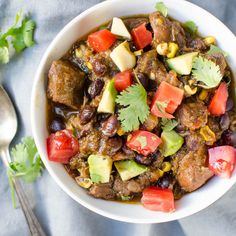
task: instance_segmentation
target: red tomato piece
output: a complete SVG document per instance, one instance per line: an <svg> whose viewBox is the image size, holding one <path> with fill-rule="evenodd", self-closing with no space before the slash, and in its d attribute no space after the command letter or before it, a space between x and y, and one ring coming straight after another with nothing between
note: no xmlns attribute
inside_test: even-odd
<svg viewBox="0 0 236 236"><path fill-rule="evenodd" d="M156 187L152 186L154 187L149 187L147 188L143 191L143 195L141 199L141 201L145 208L146 208L153 211L172 212L175 210L174 197L173 192L169 189L163 189Z"/></svg>
<svg viewBox="0 0 236 236"><path fill-rule="evenodd" d="M77 140L73 137L72 132L73 131L69 130L65 129L66 130L62 130L50 135L47 139L47 145L48 159L51 161L63 163L65 164L69 162L69 159L75 155L79 150L79 144Z"/></svg>
<svg viewBox="0 0 236 236"><path fill-rule="evenodd" d="M88 36L88 42L89 46L93 48L96 52L100 52L108 50L116 40L115 34L114 36L110 31L109 31L105 29L93 33Z"/></svg>
<svg viewBox="0 0 236 236"><path fill-rule="evenodd" d="M168 83L164 81L163 81L158 88L156 93L153 99L151 106L151 113L159 117L169 118L173 118L174 116L170 115L174 113L177 108L181 103L184 95L184 91L183 90L171 85ZM165 104L166 106L166 108L162 109L166 112L162 112L158 109L157 102L160 102Z"/></svg>
<svg viewBox="0 0 236 236"><path fill-rule="evenodd" d="M217 147L211 148L208 150L209 158L209 167L214 173L216 175L220 176L224 178L230 178L233 172L235 166L236 158L236 153L235 148L234 148L231 146L219 146Z"/></svg>
<svg viewBox="0 0 236 236"><path fill-rule="evenodd" d="M145 156L149 155L150 153L154 152L161 143L162 142L160 138L156 135L150 132L146 131L135 131L129 136L128 136L126 145L131 149Z"/></svg>
<svg viewBox="0 0 236 236"><path fill-rule="evenodd" d="M222 82L216 91L212 99L208 108L208 110L211 114L215 116L219 116L224 114L226 110L226 105L228 97L228 93L227 84L224 82Z"/></svg>
<svg viewBox="0 0 236 236"><path fill-rule="evenodd" d="M131 70L127 70L123 72L121 72L115 75L115 87L117 91L122 92L120 91L124 90L129 87L132 83L132 72Z"/></svg>
<svg viewBox="0 0 236 236"><path fill-rule="evenodd" d="M146 28L145 23L142 24L132 30L131 33L133 39L136 47L138 48L136 49L142 49L150 44L151 44L152 40L152 32L148 31Z"/></svg>

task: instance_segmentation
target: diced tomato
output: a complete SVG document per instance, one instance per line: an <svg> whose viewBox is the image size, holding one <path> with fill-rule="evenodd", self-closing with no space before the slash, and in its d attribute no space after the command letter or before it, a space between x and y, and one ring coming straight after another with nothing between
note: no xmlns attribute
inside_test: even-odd
<svg viewBox="0 0 236 236"><path fill-rule="evenodd" d="M235 148L234 148L231 146L220 146L212 148L211 147L208 151L209 155L209 167L214 173L216 175L220 176L224 178L230 178L234 169L236 160L236 153Z"/></svg>
<svg viewBox="0 0 236 236"><path fill-rule="evenodd" d="M96 52L100 52L108 50L116 40L115 34L114 36L110 31L109 31L105 29L93 33L88 36L88 42L89 46L93 48Z"/></svg>
<svg viewBox="0 0 236 236"><path fill-rule="evenodd" d="M161 143L162 142L160 138L156 135L150 132L146 131L135 131L129 136L128 136L126 145L131 149L145 156L149 155L150 153L154 152Z"/></svg>
<svg viewBox="0 0 236 236"><path fill-rule="evenodd" d="M131 70L127 70L123 72L121 72L115 75L115 87L117 91L122 92L120 91L124 90L129 87L132 83L132 72Z"/></svg>
<svg viewBox="0 0 236 236"><path fill-rule="evenodd" d="M211 114L215 116L219 116L224 114L226 110L226 105L228 96L228 92L227 85L225 82L222 82L216 91L212 99L208 108L208 110Z"/></svg>
<svg viewBox="0 0 236 236"><path fill-rule="evenodd" d="M183 90L171 85L168 83L164 81L163 81L158 88L156 93L153 99L151 106L151 112L152 114L157 116L158 117L169 118L173 118L174 116L170 115L174 113L177 108L181 103L184 95L184 91ZM157 102L161 102L161 103L165 104L166 107L163 109L165 112L160 111L160 110L157 105Z"/></svg>
<svg viewBox="0 0 236 236"><path fill-rule="evenodd" d="M150 44L151 44L152 40L152 33L146 29L145 23L142 24L132 30L131 33L133 39L136 47L138 48L136 49L142 49Z"/></svg>
<svg viewBox="0 0 236 236"><path fill-rule="evenodd" d="M146 188L143 192L143 195L141 199L141 201L145 208L146 208L153 211L172 212L175 210L174 200L174 196L172 191L169 189L163 189L156 187L152 186L154 187L150 187Z"/></svg>
<svg viewBox="0 0 236 236"><path fill-rule="evenodd" d="M69 130L65 129L66 130L62 130L50 135L47 139L47 145L48 159L51 161L63 163L65 164L69 162L69 159L75 155L79 150L79 144L77 140L73 137L72 132L73 131Z"/></svg>

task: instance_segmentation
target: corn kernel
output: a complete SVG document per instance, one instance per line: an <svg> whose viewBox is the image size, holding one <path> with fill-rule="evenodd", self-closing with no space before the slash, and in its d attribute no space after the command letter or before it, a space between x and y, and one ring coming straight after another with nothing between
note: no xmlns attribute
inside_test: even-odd
<svg viewBox="0 0 236 236"><path fill-rule="evenodd" d="M177 44L175 43L169 43L168 47L169 53L167 55L168 58L171 58L175 57L176 54L179 48Z"/></svg>
<svg viewBox="0 0 236 236"><path fill-rule="evenodd" d="M117 133L120 137L121 136L125 134L125 132L122 128L121 126L117 131Z"/></svg>
<svg viewBox="0 0 236 236"><path fill-rule="evenodd" d="M76 182L82 187L87 189L88 188L92 185L92 182L90 178L83 178L79 176L75 178Z"/></svg>
<svg viewBox="0 0 236 236"><path fill-rule="evenodd" d="M166 43L161 43L157 45L156 49L158 54L164 56L166 56L168 53L168 44Z"/></svg>
<svg viewBox="0 0 236 236"><path fill-rule="evenodd" d="M172 166L171 166L170 162L163 162L162 165L162 169L165 173L166 172L170 171Z"/></svg>
<svg viewBox="0 0 236 236"><path fill-rule="evenodd" d="M213 143L216 141L215 133L208 127L210 126L205 125L207 126L205 126L200 129L200 133L204 139L205 141Z"/></svg>
<svg viewBox="0 0 236 236"><path fill-rule="evenodd" d="M75 50L75 54L77 58L81 58L83 55L82 54L82 50L79 48L78 48Z"/></svg>
<svg viewBox="0 0 236 236"><path fill-rule="evenodd" d="M208 97L208 91L204 89L203 89L199 95L199 99L203 101Z"/></svg>
<svg viewBox="0 0 236 236"><path fill-rule="evenodd" d="M211 44L216 44L216 38L212 36L209 36L204 39L204 43L208 46L213 45Z"/></svg>
<svg viewBox="0 0 236 236"><path fill-rule="evenodd" d="M143 51L143 49L141 49L137 51L134 51L134 55L137 56L138 56L142 55Z"/></svg>
<svg viewBox="0 0 236 236"><path fill-rule="evenodd" d="M185 85L184 88L184 89L188 97L189 96L194 95L197 91L198 88L196 87L192 89L189 85Z"/></svg>
<svg viewBox="0 0 236 236"><path fill-rule="evenodd" d="M158 169L159 175L159 177L162 177L164 175L164 171L160 169Z"/></svg>
<svg viewBox="0 0 236 236"><path fill-rule="evenodd" d="M88 69L92 70L93 68L91 63L89 62L87 62L86 65L88 68Z"/></svg>
<svg viewBox="0 0 236 236"><path fill-rule="evenodd" d="M191 87L195 82L195 80L191 79L189 81L188 79L188 83Z"/></svg>

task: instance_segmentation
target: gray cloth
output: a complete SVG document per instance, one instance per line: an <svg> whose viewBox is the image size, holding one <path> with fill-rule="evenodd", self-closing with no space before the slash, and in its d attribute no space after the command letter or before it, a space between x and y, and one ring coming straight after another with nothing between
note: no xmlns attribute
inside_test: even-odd
<svg viewBox="0 0 236 236"><path fill-rule="evenodd" d="M236 185L218 201L206 209L192 216L181 220L168 223L148 225L123 223L107 219L88 210L73 200L60 189L49 175L47 171L44 171L43 175L36 183L32 184L24 185L32 206L44 229L48 235L65 236L69 235L92 236L104 236L157 235L167 236L171 235L180 236L184 235L195 236L201 235L218 236L229 236L236 235ZM13 23L16 12L22 9L30 12L37 23L37 28L35 37L37 42L35 46L14 57L9 64L0 67L0 82L2 82L10 94L17 108L19 119L19 130L15 142L19 141L20 137L31 134L30 119L30 102L31 90L36 69L45 50L51 41L62 27L81 12L99 2L99 0L29 0L22 1L14 0L0 0L0 25L4 29ZM4 167L0 162L0 235L29 235L26 223L20 208L13 209L9 187ZM236 34L236 0L193 0L193 2L211 12L220 19Z"/></svg>

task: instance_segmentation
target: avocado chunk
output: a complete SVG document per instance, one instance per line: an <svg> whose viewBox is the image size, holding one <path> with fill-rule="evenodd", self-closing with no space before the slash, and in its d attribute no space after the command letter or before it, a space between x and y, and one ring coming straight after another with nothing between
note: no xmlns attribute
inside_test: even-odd
<svg viewBox="0 0 236 236"><path fill-rule="evenodd" d="M172 69L176 72L181 75L189 75L191 72L192 68L192 64L194 57L198 55L198 52L191 52L193 53L189 53L181 55L171 59L169 59L166 61L170 69Z"/></svg>
<svg viewBox="0 0 236 236"><path fill-rule="evenodd" d="M126 38L129 40L131 40L131 36L124 23L121 18L114 17L112 22L111 33L112 33L118 36Z"/></svg>
<svg viewBox="0 0 236 236"><path fill-rule="evenodd" d="M93 183L108 183L110 179L110 176L112 168L112 164L113 162L111 157L102 155L90 155L88 159L88 161L90 177Z"/></svg>
<svg viewBox="0 0 236 236"><path fill-rule="evenodd" d="M178 134L173 130L169 131L163 131L161 135L162 143L160 146L160 150L161 152L164 156L165 157L175 154L182 146L184 142L184 141L183 137Z"/></svg>
<svg viewBox="0 0 236 236"><path fill-rule="evenodd" d="M117 92L114 86L114 79L111 80L107 82L107 83L104 91L100 102L97 111L99 112L110 113L114 113L115 107L115 100L117 93Z"/></svg>
<svg viewBox="0 0 236 236"><path fill-rule="evenodd" d="M114 163L115 166L122 180L124 181L128 180L145 172L149 168L145 167L147 166L141 165L137 163L133 160L126 160L122 161L118 161Z"/></svg>
<svg viewBox="0 0 236 236"><path fill-rule="evenodd" d="M129 45L127 41L125 41L117 46L110 54L110 56L113 61L119 69L122 72L126 70L134 68L136 64L136 58L133 52L130 51Z"/></svg>

